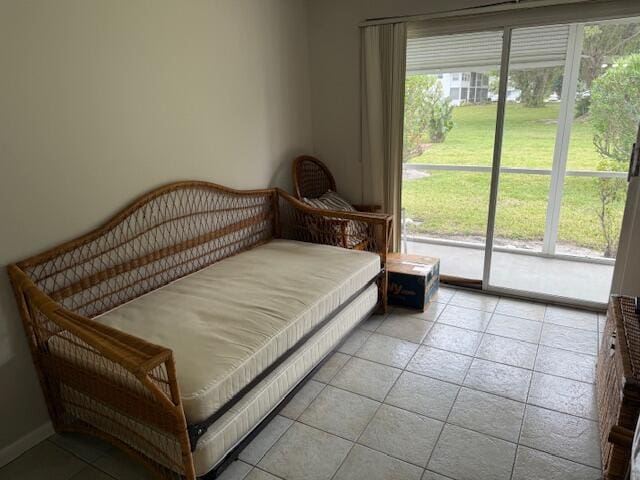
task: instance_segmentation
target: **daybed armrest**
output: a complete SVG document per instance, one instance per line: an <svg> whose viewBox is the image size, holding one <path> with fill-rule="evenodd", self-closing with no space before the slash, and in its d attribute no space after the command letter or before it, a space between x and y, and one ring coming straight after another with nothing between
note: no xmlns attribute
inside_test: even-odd
<svg viewBox="0 0 640 480"><path fill-rule="evenodd" d="M389 251L392 225L392 215L381 213L352 212L320 209L314 208L296 199L282 190L278 190L278 215L276 223L276 235L285 238L366 250L380 254L382 262L386 262L386 255Z"/></svg>
<svg viewBox="0 0 640 480"><path fill-rule="evenodd" d="M67 310L54 301L34 284L18 266L10 265L8 270L34 359L54 426L60 431L76 431L97 434L119 446L149 465L161 475L167 472L180 472L187 479L195 479L187 432L187 427L178 387L172 350L148 342ZM145 426L158 434L145 438L132 432L131 423Z"/></svg>
<svg viewBox="0 0 640 480"><path fill-rule="evenodd" d="M373 213L378 212L382 209L381 205L371 204L352 204L353 208L360 212L368 212Z"/></svg>

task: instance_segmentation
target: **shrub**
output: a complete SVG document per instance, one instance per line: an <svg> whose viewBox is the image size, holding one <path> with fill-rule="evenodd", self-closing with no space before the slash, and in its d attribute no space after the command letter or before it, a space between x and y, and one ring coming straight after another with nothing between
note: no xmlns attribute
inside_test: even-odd
<svg viewBox="0 0 640 480"><path fill-rule="evenodd" d="M443 143L447 134L453 127L453 120L452 118L453 106L449 97L442 97L442 85L438 82L434 92L430 93L431 99L431 109L429 117L429 138L432 143Z"/></svg>
<svg viewBox="0 0 640 480"><path fill-rule="evenodd" d="M613 66L592 82L591 96L590 119L595 132L594 137L594 144L598 152L602 157L626 163L629 157L632 146L635 140L640 116L640 53L618 58Z"/></svg>
<svg viewBox="0 0 640 480"><path fill-rule="evenodd" d="M413 75L407 77L405 88L405 104L403 156L405 161L410 158L422 154L427 143L440 143L444 141L448 132L453 128L452 112L453 107L449 98L444 96L441 84L435 76L429 75Z"/></svg>
<svg viewBox="0 0 640 480"><path fill-rule="evenodd" d="M634 54L618 58L612 66L592 82L590 114L590 119L594 132L593 142L602 159L598 166L599 171L625 171L640 119L640 54ZM605 256L615 256L619 235L618 226L614 219L614 205L624 197L626 182L621 179L596 179L600 202L598 215L605 240Z"/></svg>

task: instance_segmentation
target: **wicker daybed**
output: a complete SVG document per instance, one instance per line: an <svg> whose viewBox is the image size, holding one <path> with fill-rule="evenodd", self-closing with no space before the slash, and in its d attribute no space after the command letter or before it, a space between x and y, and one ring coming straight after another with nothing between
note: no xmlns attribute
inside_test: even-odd
<svg viewBox="0 0 640 480"><path fill-rule="evenodd" d="M144 463L160 479L214 478L239 452L356 325L377 307L386 308L384 265L391 228L389 215L315 210L278 189L239 191L205 182L179 182L149 192L97 230L51 250L8 267L18 305L51 418L57 431L86 433L103 438ZM336 247L342 235L328 219L362 223L371 233L364 252Z"/></svg>

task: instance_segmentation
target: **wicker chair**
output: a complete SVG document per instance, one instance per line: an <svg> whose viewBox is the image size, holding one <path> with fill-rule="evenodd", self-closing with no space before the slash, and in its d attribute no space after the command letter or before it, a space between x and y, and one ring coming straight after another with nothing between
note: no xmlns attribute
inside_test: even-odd
<svg viewBox="0 0 640 480"><path fill-rule="evenodd" d="M301 200L318 198L330 190L336 192L336 182L328 167L318 159L312 156L304 155L296 158L293 162L293 176L294 192L297 199ZM367 239L370 233L366 231L368 225L362 225L346 220L338 220L330 218L323 220L316 218L312 220L317 224L307 226L309 231L319 230L325 236L327 231L331 230L335 232L333 244L345 248L367 250ZM382 208L378 205L352 205L356 211L375 214ZM317 225L319 221L327 224Z"/></svg>
<svg viewBox="0 0 640 480"><path fill-rule="evenodd" d="M321 196L329 190L336 191L336 183L332 174L326 165L318 159L312 156L304 155L296 158L293 162L293 173L294 193L297 199L304 201L304 198L317 198ZM357 211L364 212L377 212L381 210L381 205L358 205L354 204L353 206Z"/></svg>

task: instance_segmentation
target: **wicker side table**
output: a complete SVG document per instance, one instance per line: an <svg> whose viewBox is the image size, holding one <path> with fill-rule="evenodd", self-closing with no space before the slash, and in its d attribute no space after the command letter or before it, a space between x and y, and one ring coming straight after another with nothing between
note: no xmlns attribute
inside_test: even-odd
<svg viewBox="0 0 640 480"><path fill-rule="evenodd" d="M628 478L632 439L640 411L640 319L635 310L635 298L612 295L609 305L606 323L598 356L596 375L597 393L602 459L605 479L614 480L623 480Z"/></svg>

